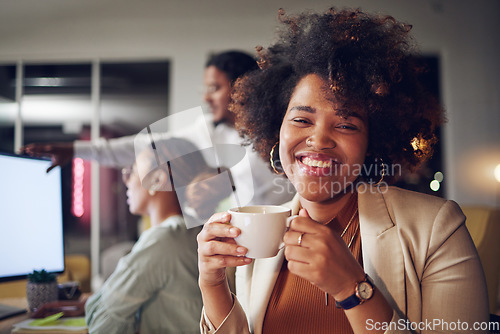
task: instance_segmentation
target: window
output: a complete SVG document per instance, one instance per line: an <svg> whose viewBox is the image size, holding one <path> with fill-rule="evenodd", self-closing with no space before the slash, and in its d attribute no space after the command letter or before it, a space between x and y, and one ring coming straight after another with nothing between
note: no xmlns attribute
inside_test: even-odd
<svg viewBox="0 0 500 334"><path fill-rule="evenodd" d="M168 59L156 61L103 61L96 64L100 71L99 89L100 93L98 122L96 122L92 103L92 62L68 63L26 63L22 65L8 64L0 66L0 151L14 152L16 134L22 134L22 144L46 142L61 142L90 139L92 124L100 124L100 136L109 138L135 134L148 125L168 115L168 100L170 68ZM73 166L65 166L62 171L63 187L66 249L68 253L81 253L90 254L90 163L74 159ZM100 167L99 189L100 197L100 248L103 249L117 242L133 240L137 237L137 224L139 217L129 214L126 202L125 190L119 170ZM23 73L21 102L20 125L15 126L19 108L16 99L16 74L20 69ZM75 211L76 202L79 206Z"/></svg>

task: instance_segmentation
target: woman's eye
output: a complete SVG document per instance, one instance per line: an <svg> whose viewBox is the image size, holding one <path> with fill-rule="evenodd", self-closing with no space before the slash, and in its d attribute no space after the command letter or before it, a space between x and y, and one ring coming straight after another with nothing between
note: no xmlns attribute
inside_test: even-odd
<svg viewBox="0 0 500 334"><path fill-rule="evenodd" d="M300 118L296 118L292 120L294 123L305 124L310 124L310 121L309 121L305 119Z"/></svg>
<svg viewBox="0 0 500 334"><path fill-rule="evenodd" d="M359 129L355 126L351 124L340 124L336 126L338 127L336 128L339 128L345 130L355 130Z"/></svg>
<svg viewBox="0 0 500 334"><path fill-rule="evenodd" d="M216 85L209 85L206 87L206 91L209 95L210 94L217 92L220 88L220 86Z"/></svg>

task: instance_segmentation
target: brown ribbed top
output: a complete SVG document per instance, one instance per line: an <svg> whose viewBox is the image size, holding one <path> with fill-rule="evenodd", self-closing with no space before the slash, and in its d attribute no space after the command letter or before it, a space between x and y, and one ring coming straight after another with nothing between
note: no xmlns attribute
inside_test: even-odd
<svg viewBox="0 0 500 334"><path fill-rule="evenodd" d="M271 334L284 333L288 334L299 333L312 333L316 334L327 333L354 333L342 309L336 308L334 298L328 295L328 305L326 305L324 292L304 279L289 272L287 268L287 262L285 258L270 299L263 325L263 334ZM354 219L343 237L344 242L348 244L354 236L350 249L357 260L361 263L361 239L359 235L359 219L357 211L357 194L354 194L346 205L339 213L327 226L340 235L355 213Z"/></svg>

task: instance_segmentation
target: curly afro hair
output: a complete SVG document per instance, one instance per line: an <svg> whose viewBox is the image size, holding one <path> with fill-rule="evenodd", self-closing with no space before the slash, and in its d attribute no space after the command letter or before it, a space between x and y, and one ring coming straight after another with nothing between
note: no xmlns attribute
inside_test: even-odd
<svg viewBox="0 0 500 334"><path fill-rule="evenodd" d="M444 122L444 111L438 102L422 85L421 75L425 69L419 65L416 49L409 33L411 26L397 21L392 17L367 14L359 10L337 10L332 8L324 14L304 13L290 17L280 8L279 18L283 26L279 33L277 42L266 49L257 46L260 69L252 72L237 80L234 86L230 110L236 114L236 126L239 131L262 157L268 159L272 147L279 139L280 127L294 88L301 78L309 74L316 74L325 80L335 98L347 106L352 105L363 108L367 113L369 132L369 146L365 165L382 159L384 164L400 166L412 170L432 155L432 147L436 143L435 128Z"/></svg>

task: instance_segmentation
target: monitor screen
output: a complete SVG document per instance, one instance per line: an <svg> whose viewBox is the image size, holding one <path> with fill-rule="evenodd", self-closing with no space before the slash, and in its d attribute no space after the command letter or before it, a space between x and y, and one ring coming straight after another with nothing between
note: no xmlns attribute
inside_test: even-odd
<svg viewBox="0 0 500 334"><path fill-rule="evenodd" d="M64 253L61 172L59 166L48 173L45 172L51 164L48 160L0 153L0 282L24 278L34 270L44 269L49 272L59 273L64 271Z"/></svg>

